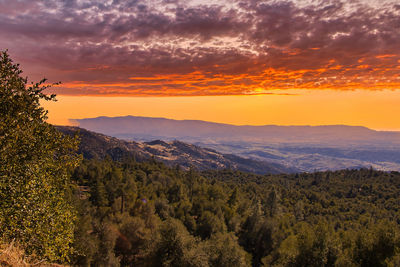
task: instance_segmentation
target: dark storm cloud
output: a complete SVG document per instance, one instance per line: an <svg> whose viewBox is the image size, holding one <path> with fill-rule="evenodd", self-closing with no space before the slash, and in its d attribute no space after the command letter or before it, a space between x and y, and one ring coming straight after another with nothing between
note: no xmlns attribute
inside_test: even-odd
<svg viewBox="0 0 400 267"><path fill-rule="evenodd" d="M0 49L8 48L13 57L22 64L26 74L35 80L45 76L54 81L64 82L64 91L56 90L68 94L188 95L221 94L247 94L256 89L321 88L353 89L357 88L378 89L387 88L396 89L399 84L400 36L400 9L398 4L388 4L378 8L362 2L324 1L313 1L301 4L297 1L223 1L210 5L184 1L81 1L77 0L65 1L0 1ZM140 82L131 77L146 78Z"/></svg>

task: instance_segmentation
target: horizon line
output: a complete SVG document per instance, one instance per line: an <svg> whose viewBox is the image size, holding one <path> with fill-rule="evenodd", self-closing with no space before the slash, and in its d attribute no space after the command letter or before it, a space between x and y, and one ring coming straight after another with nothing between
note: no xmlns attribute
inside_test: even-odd
<svg viewBox="0 0 400 267"><path fill-rule="evenodd" d="M102 116L83 118L69 118L68 120L72 125L58 125L61 126L75 126L79 127L78 120L83 120L103 118L124 118L131 117L140 118L157 119L161 119L175 121L188 121L203 122L215 124L234 126L241 127L263 127L267 126L286 127L330 127L334 126L355 127L364 128L370 130L380 132L400 132L400 128L396 129L379 128L373 128L366 126L362 125L358 125L342 124L341 123L335 124L238 124L222 122L202 120L196 119L178 119L163 117L155 117L132 115L110 116L102 115Z"/></svg>

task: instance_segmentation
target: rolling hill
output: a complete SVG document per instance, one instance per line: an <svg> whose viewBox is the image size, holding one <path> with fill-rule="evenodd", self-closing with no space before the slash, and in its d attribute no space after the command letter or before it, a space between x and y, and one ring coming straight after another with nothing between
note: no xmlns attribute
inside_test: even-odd
<svg viewBox="0 0 400 267"><path fill-rule="evenodd" d="M225 154L234 154L244 158L275 163L282 165L286 168L309 172L316 171L347 169L370 167L381 170L400 170L400 132L390 131L378 131L359 126L334 125L322 126L278 126L274 125L256 126L240 126L193 120L174 120L162 118L153 118L130 116L124 117L103 117L74 120L80 127L126 140L150 141L157 139L167 141L178 140L213 149Z"/></svg>
<svg viewBox="0 0 400 267"><path fill-rule="evenodd" d="M80 144L79 151L86 158L104 158L108 156L114 160L118 160L128 156L133 156L140 161L151 158L161 161L171 166L178 165L185 169L193 167L199 170L218 169L229 169L245 171L261 174L270 173L283 173L296 171L294 169L286 168L279 164L245 158L230 154L223 154L209 148L205 148L175 140L168 142L159 140L155 140L148 142L139 142L122 140L76 127L62 126L56 126L60 131L66 134L72 135L78 132L81 140Z"/></svg>

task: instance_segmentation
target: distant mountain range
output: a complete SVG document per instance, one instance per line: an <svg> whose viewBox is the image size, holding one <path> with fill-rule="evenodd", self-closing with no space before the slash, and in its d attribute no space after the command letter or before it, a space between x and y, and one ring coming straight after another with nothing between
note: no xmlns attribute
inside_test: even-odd
<svg viewBox="0 0 400 267"><path fill-rule="evenodd" d="M83 128L127 140L149 141L154 140L160 140L169 141L178 140L217 150L225 154L235 154L245 158L261 161L270 162L285 166L287 169L303 171L326 170L333 170L349 168L373 167L382 170L400 170L400 132L390 131L377 131L359 126L334 125L326 126L278 126L274 125L258 126L240 126L193 120L174 120L162 118L154 118L130 116L124 117L102 117L72 120L73 122Z"/></svg>
<svg viewBox="0 0 400 267"><path fill-rule="evenodd" d="M245 158L229 154L223 154L211 149L204 148L178 141L165 142L160 140L156 140L149 142L144 142L126 141L115 138L76 127L64 126L56 126L60 131L69 135L73 135L78 132L81 140L80 142L79 151L86 158L97 158L102 159L108 156L115 160L119 160L128 156L132 156L141 161L152 158L163 162L171 166L178 165L185 169L192 167L199 170L216 169L229 169L238 170L262 174L270 173L271 174L292 172L296 170L281 166L280 164L267 162Z"/></svg>

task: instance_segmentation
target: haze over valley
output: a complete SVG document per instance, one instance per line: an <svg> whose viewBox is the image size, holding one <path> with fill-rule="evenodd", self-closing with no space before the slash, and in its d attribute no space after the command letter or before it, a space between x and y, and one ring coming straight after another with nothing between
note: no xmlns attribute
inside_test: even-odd
<svg viewBox="0 0 400 267"><path fill-rule="evenodd" d="M156 140L171 141L177 140L194 144L201 147L210 148L225 154L234 154L242 157L281 165L293 171L305 172L372 167L381 170L400 170L400 132L392 131L378 131L359 126L332 125L324 126L278 126L274 125L258 126L240 126L195 120L175 120L171 119L129 116L123 117L101 117L71 120L75 124L83 128L122 139L147 142Z"/></svg>

